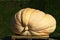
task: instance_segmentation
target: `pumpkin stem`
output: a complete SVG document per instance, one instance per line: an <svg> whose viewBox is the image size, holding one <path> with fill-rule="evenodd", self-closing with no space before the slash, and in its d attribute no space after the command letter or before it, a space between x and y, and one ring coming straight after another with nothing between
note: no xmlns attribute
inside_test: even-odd
<svg viewBox="0 0 60 40"><path fill-rule="evenodd" d="M28 31L28 26L27 27L26 25L25 30Z"/></svg>

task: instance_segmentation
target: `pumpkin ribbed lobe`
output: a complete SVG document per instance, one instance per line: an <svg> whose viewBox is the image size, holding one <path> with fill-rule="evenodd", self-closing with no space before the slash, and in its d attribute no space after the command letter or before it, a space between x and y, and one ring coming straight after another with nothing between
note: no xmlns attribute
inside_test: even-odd
<svg viewBox="0 0 60 40"><path fill-rule="evenodd" d="M35 10L31 15L30 17L29 24L31 28L31 30L40 30L42 28L38 29L40 27L37 27L39 22L40 22L45 15L45 13L41 11L37 10Z"/></svg>
<svg viewBox="0 0 60 40"><path fill-rule="evenodd" d="M20 10L18 13L15 14L15 25L14 23L15 27L13 31L18 34L19 34L23 31L24 27L22 27L21 21L21 17L22 11L25 9Z"/></svg>
<svg viewBox="0 0 60 40"><path fill-rule="evenodd" d="M23 13L23 23L27 25L28 25L29 20L31 15L34 10L35 9L26 8Z"/></svg>

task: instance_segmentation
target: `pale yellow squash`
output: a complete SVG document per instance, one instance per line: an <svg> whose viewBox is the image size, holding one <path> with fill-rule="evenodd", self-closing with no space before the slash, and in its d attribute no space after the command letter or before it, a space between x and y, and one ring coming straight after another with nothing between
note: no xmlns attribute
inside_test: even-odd
<svg viewBox="0 0 60 40"><path fill-rule="evenodd" d="M49 34L55 31L56 27L56 22L55 18L51 15L50 14L46 14L42 11L36 9L30 8L24 8L26 9L22 9L15 14L15 22L17 22L13 25L15 25L14 29L15 27L14 31L16 34L23 35L37 35L42 36L45 35L43 36L48 35L49 37Z"/></svg>

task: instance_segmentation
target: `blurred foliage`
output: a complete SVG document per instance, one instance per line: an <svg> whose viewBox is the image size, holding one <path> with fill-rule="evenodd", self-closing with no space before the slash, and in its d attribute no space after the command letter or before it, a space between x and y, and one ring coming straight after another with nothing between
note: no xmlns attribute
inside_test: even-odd
<svg viewBox="0 0 60 40"><path fill-rule="evenodd" d="M15 13L21 9L24 8L28 7L38 9L43 11L52 15L56 18L57 23L57 27L55 31L55 32L50 35L52 37L60 37L60 0L0 0L0 38L3 37L13 35L13 33L11 29L11 20L13 16L14 18Z"/></svg>

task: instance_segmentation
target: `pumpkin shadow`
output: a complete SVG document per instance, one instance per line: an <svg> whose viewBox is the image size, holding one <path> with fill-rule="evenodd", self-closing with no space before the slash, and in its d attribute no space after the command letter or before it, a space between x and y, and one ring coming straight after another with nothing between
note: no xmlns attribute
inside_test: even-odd
<svg viewBox="0 0 60 40"><path fill-rule="evenodd" d="M12 40L11 37L12 36L7 36L3 38L1 39L3 40Z"/></svg>

